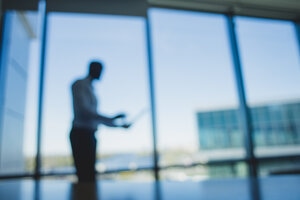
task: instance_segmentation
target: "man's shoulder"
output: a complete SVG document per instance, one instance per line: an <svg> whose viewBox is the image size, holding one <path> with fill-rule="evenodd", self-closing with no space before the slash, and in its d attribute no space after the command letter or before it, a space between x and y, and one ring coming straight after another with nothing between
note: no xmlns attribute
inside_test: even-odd
<svg viewBox="0 0 300 200"><path fill-rule="evenodd" d="M79 78L81 79L76 79L72 84L72 86L79 85L86 84L85 78Z"/></svg>
<svg viewBox="0 0 300 200"><path fill-rule="evenodd" d="M88 87L88 80L87 82L86 78L81 78L83 79L78 79L73 82L72 84L72 88L81 88Z"/></svg>
<svg viewBox="0 0 300 200"><path fill-rule="evenodd" d="M83 79L76 79L78 80L73 81L72 85L77 85L82 83L83 81Z"/></svg>

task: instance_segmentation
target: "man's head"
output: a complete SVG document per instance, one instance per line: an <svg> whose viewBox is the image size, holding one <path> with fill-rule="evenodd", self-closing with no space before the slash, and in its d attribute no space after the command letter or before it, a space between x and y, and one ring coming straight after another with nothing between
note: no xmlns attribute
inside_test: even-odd
<svg viewBox="0 0 300 200"><path fill-rule="evenodd" d="M89 70L89 76L93 79L99 79L101 75L102 69L103 71L103 66L101 62L97 61L92 61L91 63L90 61Z"/></svg>

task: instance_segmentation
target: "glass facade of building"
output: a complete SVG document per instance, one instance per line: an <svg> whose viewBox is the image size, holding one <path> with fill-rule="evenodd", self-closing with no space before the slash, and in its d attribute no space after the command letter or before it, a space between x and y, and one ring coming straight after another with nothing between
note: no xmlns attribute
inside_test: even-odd
<svg viewBox="0 0 300 200"><path fill-rule="evenodd" d="M221 149L243 147L243 141L242 139L243 135L239 127L238 114L238 110L234 109L223 109L225 110L197 112L197 116L199 133L199 149L203 150L216 149Z"/></svg>
<svg viewBox="0 0 300 200"><path fill-rule="evenodd" d="M23 149L25 134L26 103L26 99L28 91L29 71L30 67L29 64L30 46L32 39L36 37L36 22L35 15L31 13L8 11L5 15L3 27L2 42L1 68L1 76L0 83L1 87L0 94L1 99L0 104L0 174L22 173L26 172L26 160Z"/></svg>
<svg viewBox="0 0 300 200"><path fill-rule="evenodd" d="M255 146L258 147L284 146L289 145L300 145L300 130L299 126L300 122L300 102L297 101L289 103L272 103L251 107L250 110L253 127L252 127ZM228 108L220 110L199 112L197 114L199 133L199 147L201 150L216 149L223 149L241 147L244 145L242 139L243 135L239 130L239 119L237 110Z"/></svg>

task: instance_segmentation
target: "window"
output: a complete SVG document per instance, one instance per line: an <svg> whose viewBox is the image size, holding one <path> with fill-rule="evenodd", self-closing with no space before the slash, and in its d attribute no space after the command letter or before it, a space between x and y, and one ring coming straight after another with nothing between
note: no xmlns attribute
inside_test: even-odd
<svg viewBox="0 0 300 200"><path fill-rule="evenodd" d="M225 16L219 15L161 9L150 9L150 17L152 30L155 84L157 105L157 125L160 166L189 166L200 163L204 160L208 162L214 160L225 160L233 157L238 158L244 158L244 150L242 146L242 133L234 127L230 128L226 127L228 120L232 122L231 118L222 118L221 113L226 111L236 112L238 105L232 66L227 37ZM186 170L171 168L162 171L160 176L164 179L193 179L213 177L241 176L245 174L224 174L217 170L208 170L204 167L191 167ZM234 143L239 142L239 147ZM230 166L226 165L231 172Z"/></svg>
<svg viewBox="0 0 300 200"><path fill-rule="evenodd" d="M49 16L48 46L47 53L44 118L43 129L43 172L74 171L69 140L69 135L72 119L72 103L70 86L75 79L87 76L88 63L92 59L100 59L104 64L104 71L100 81L94 83L95 91L98 97L99 111L110 116L120 112L127 112L129 121L133 120L139 113L143 112L130 129L112 128L100 126L96 136L98 140L97 147L99 159L96 166L98 172L104 172L116 170L134 170L145 167L152 170L152 135L150 125L150 118L148 96L147 54L145 46L145 40L144 19L137 17L120 17L104 15L62 14L52 12ZM120 173L109 178L124 179L138 178L145 179L152 179L152 171L149 173L130 176L128 172L124 174Z"/></svg>
<svg viewBox="0 0 300 200"><path fill-rule="evenodd" d="M259 121L264 122L264 128L260 135L260 139L255 141L255 155L259 157L266 156L291 156L296 154L300 151L299 146L299 138L300 134L299 129L292 129L294 134L289 134L284 127L288 124L294 124L297 119L292 115L288 113L291 108L300 104L300 91L298 86L300 83L300 69L299 54L293 24L290 22L273 20L257 19L242 17L236 17L236 25L241 55L247 98L249 104L251 109L256 109L259 114ZM261 174L267 174L286 169L295 167L295 163L299 163L299 161L288 160L283 161L275 160L270 163L262 161L260 165L260 170ZM284 118L284 115L290 115L289 119ZM290 137L287 141L286 137Z"/></svg>

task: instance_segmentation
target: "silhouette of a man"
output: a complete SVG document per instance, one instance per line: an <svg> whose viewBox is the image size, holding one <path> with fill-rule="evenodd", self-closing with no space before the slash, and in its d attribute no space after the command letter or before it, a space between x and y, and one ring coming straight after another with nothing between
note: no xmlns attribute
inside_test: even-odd
<svg viewBox="0 0 300 200"><path fill-rule="evenodd" d="M70 134L70 139L72 151L73 158L76 170L76 174L79 182L94 182L96 179L96 172L95 168L96 156L96 147L97 141L95 135L98 125L103 124L110 127L120 127L127 128L130 126L126 124L119 125L116 123L116 119L121 118L125 118L125 114L119 114L113 117L109 117L98 113L97 108L97 99L93 90L92 82L95 80L99 80L102 74L103 66L100 62L96 61L92 61L89 65L88 75L81 79L75 81L72 85L73 108L74 114L74 118L72 124L72 128Z"/></svg>

